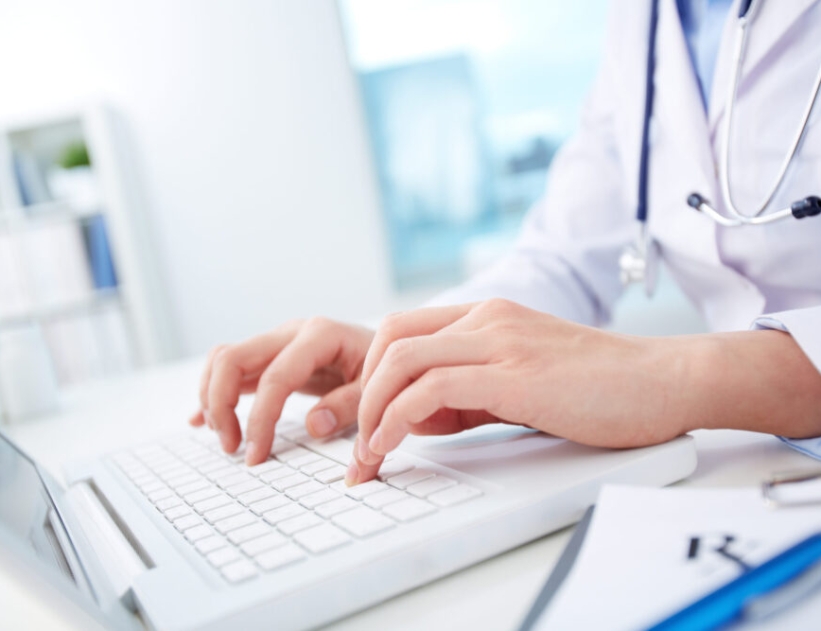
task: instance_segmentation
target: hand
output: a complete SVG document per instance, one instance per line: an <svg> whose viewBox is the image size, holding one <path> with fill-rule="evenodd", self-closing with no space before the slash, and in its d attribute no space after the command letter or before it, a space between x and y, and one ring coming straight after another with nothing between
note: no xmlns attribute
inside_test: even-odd
<svg viewBox="0 0 821 631"><path fill-rule="evenodd" d="M205 424L218 432L223 448L230 453L235 452L241 441L241 432L235 410L241 394L257 392L248 422L246 441L246 463L252 465L264 461L270 453L276 425L288 396L294 392L323 396L306 417L307 430L316 437L323 437L356 423L360 392L360 377L364 359L374 334L371 330L319 318L304 321L293 321L267 333L238 344L218 346L210 352L200 383L200 409L189 422L196 426Z"/></svg>
<svg viewBox="0 0 821 631"><path fill-rule="evenodd" d="M354 456L346 478L349 484L363 482L374 477L386 453L397 447L407 434L449 434L490 422L505 422L524 425L590 445L609 447L635 447L663 442L683 433L682 414L673 413L678 400L688 395L676 386L680 363L674 357L679 338L643 338L613 334L573 323L500 299L475 304L419 310L389 317L378 330L365 360L362 377L363 388L359 411L359 434Z"/></svg>

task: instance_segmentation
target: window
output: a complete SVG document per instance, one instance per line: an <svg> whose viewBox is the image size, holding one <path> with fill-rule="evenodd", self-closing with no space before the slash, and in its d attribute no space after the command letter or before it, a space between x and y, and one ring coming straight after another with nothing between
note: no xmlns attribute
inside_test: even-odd
<svg viewBox="0 0 821 631"><path fill-rule="evenodd" d="M380 187L397 289L453 283L486 264L514 237L525 212L543 192L546 174L557 149L575 128L580 106L596 70L605 19L605 0L576 3L555 0L339 0L351 63L359 78Z"/></svg>

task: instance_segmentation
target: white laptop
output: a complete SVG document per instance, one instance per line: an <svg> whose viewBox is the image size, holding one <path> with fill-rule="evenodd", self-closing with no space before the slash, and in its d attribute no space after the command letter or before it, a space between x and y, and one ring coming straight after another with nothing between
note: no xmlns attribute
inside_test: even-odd
<svg viewBox="0 0 821 631"><path fill-rule="evenodd" d="M106 456L70 469L65 490L0 433L0 547L111 628L154 628L163 630L304 629L327 623L569 525L580 518L605 482L664 486L687 476L696 468L693 440L686 436L658 446L634 450L606 450L585 447L507 424L487 426L449 437L410 438L384 463L379 480L347 489L341 481L353 447L351 435L320 441L306 435L300 418L281 419L271 459L249 470L240 455L225 456L211 431L200 429Z"/></svg>

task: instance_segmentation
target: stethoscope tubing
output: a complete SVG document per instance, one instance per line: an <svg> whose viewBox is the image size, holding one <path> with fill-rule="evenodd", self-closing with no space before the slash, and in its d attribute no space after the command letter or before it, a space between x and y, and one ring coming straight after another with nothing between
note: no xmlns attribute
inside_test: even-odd
<svg viewBox="0 0 821 631"><path fill-rule="evenodd" d="M737 20L737 33L734 46L732 72L727 95L727 119L723 131L719 159L720 165L718 177L720 192L727 214L720 213L700 193L692 193L687 200L688 205L702 212L719 225L726 227L761 225L772 223L792 217L799 219L821 214L821 198L811 196L795 201L790 207L764 214L785 181L788 170L799 150L806 134L810 118L821 88L821 65L814 81L811 97L807 103L789 149L780 166L773 184L763 201L751 215L740 212L732 194L730 170L730 149L736 100L747 43L748 29L759 11L762 0L741 0ZM655 92L654 77L655 71L656 35L659 11L659 0L653 0L651 7L646 83L645 106L639 169L639 181L636 218L641 226L646 226L649 210L647 195L649 176L649 135Z"/></svg>

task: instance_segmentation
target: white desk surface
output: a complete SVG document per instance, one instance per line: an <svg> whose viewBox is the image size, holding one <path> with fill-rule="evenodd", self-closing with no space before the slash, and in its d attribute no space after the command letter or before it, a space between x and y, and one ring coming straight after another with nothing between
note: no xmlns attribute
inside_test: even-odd
<svg viewBox="0 0 821 631"><path fill-rule="evenodd" d="M184 426L186 419L196 408L196 396L201 360L164 366L124 378L75 387L64 392L61 411L53 415L4 428L23 448L62 480L61 464L172 433ZM391 629L449 630L455 628L516 629L570 536L569 528L410 592L331 625L332 630ZM770 435L731 431L695 432L699 463L696 471L682 486L724 487L756 485L771 472L812 466L814 461L793 451ZM89 621L44 600L36 585L21 581L16 574L0 564L0 629L87 630Z"/></svg>

